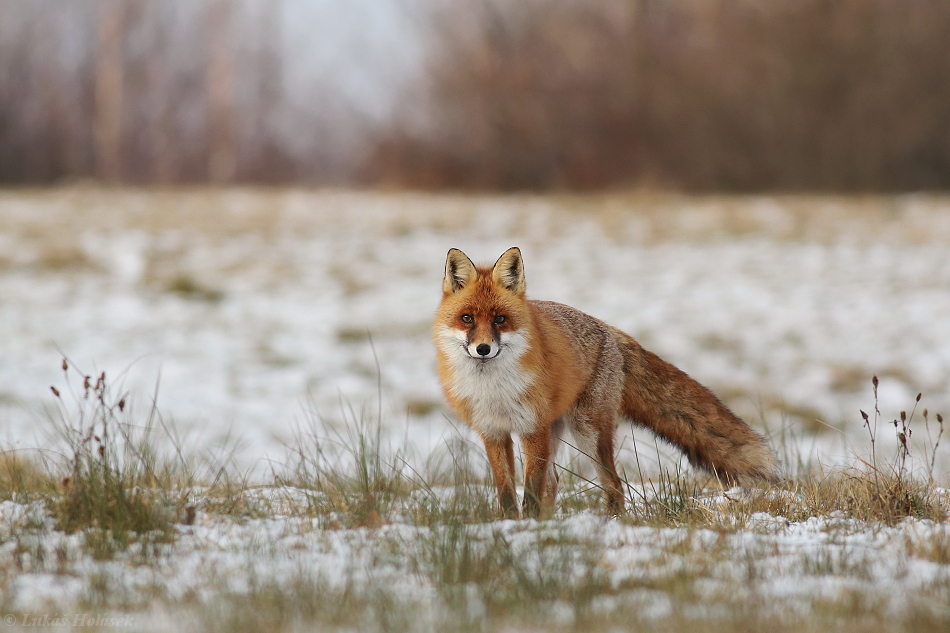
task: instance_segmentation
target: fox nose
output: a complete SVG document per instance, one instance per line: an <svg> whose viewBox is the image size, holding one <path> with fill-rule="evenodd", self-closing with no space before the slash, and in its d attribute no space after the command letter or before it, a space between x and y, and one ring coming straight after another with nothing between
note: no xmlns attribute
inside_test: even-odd
<svg viewBox="0 0 950 633"><path fill-rule="evenodd" d="M476 352L481 356L487 356L491 350L491 346L487 344L479 344L476 348Z"/></svg>

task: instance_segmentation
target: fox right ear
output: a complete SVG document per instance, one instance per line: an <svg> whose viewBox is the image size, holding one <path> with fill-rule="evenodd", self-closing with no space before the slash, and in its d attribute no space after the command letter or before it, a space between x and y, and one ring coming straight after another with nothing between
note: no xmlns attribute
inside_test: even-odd
<svg viewBox="0 0 950 633"><path fill-rule="evenodd" d="M477 274L476 267L468 257L460 250L454 248L449 250L447 257L445 268L445 276L443 282L443 292L446 294L451 294L460 290L475 278Z"/></svg>

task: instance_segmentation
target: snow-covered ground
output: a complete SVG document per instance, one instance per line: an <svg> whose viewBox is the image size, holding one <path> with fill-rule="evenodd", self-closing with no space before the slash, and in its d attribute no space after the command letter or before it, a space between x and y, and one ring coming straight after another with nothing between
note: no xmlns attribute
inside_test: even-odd
<svg viewBox="0 0 950 633"><path fill-rule="evenodd" d="M200 514L196 526L180 526L176 542L147 555L137 548L108 561L96 561L84 552L83 535L42 531L38 526L51 524L41 508L5 502L0 503L0 561L15 561L20 571L5 581L5 624L30 629L43 617L116 619L115 631L131 625L136 630L310 630L313 623L334 629L427 631L495 629L507 620L499 606L514 599L505 630L518 630L519 617L545 630L597 630L604 623L658 630L692 630L703 621L733 629L773 621L792 631L802 622L849 622L842 630L923 630L941 630L939 622L950 622L950 526L911 518L892 527L872 526L841 516L815 517L796 523L764 513L753 514L743 530L636 527L587 512L552 521L504 521L464 526L417 526L398 522L376 529L326 530L318 519L282 516L240 521ZM705 501L711 515L723 510L744 493L737 489ZM295 490L273 490L292 497Z"/></svg>
<svg viewBox="0 0 950 633"><path fill-rule="evenodd" d="M434 372L434 353L428 332L439 297L445 251L459 246L476 261L490 262L512 244L523 247L530 296L569 303L626 330L651 349L708 385L753 425L791 437L800 449L833 464L867 443L858 410L872 411L871 374L881 376L880 408L887 421L912 408L915 395L922 391L913 440L926 439L919 410L950 411L950 198L916 196L889 198L695 198L648 194L593 197L476 197L288 190L106 191L90 187L41 192L5 192L0 202L0 434L18 448L44 445L51 384L63 387L61 352L88 374L104 370L145 408L158 381L158 407L194 445L211 446L229 434L243 443L241 458L248 466L279 456L294 427L318 417L331 425L350 411L375 415L379 405L393 438L407 438L422 457L458 431L449 424Z"/></svg>
<svg viewBox="0 0 950 633"><path fill-rule="evenodd" d="M352 416L381 421L388 438L421 458L468 431L457 428L438 391L429 329L440 291L445 252L455 246L488 263L513 244L523 248L530 296L569 303L624 329L710 387L756 427L766 429L783 456L811 455L827 466L846 465L869 444L857 410L874 411L870 375L880 375L880 440L893 440L888 422L924 394L912 421L915 465L929 452L921 409L928 408L933 441L935 412L950 413L950 199L938 197L855 198L817 197L695 198L644 193L590 197L480 197L289 190L113 191L76 187L45 191L0 192L0 428L4 447L49 447L54 385L70 400L61 367L63 354L89 375L105 371L113 387L128 390L137 410L147 409L158 382L158 409L195 448L240 441L239 464L253 468L284 459L296 427L317 421L332 428ZM907 624L949 620L948 525L909 519L891 528L828 515L796 523L762 513L741 530L636 527L583 512L546 522L499 522L465 527L423 526L397 520L378 529L327 529L327 521L272 512L267 518L245 519L199 511L195 526L180 526L176 543L97 562L87 552L83 535L56 532L46 509L0 502L0 614L22 628L59 625L58 617L134 617L134 629L249 630L238 621L263 605L301 617L282 630L307 629L307 608L366 608L368 629L441 630L440 619L465 614L475 622L491 610L490 585L473 583L460 603L445 598L437 554L458 546L474 553L504 543L524 573L516 592L547 592L552 568L573 588L528 620L573 630L586 617L604 622L679 623L739 617L743 613L794 621L814 611ZM947 437L937 458L937 480L946 487ZM712 514L723 511L737 491L708 503Z"/></svg>

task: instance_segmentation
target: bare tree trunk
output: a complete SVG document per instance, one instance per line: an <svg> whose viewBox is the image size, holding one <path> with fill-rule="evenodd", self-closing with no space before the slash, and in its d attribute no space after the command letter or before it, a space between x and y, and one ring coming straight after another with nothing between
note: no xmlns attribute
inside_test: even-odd
<svg viewBox="0 0 950 633"><path fill-rule="evenodd" d="M232 12L229 0L215 0L211 5L208 13L209 43L208 74L209 141L209 177L214 182L224 183L234 180L236 168L236 155L234 125L234 74L234 49L231 37L231 28Z"/></svg>
<svg viewBox="0 0 950 633"><path fill-rule="evenodd" d="M161 54L168 46L166 39L159 48L159 53L152 56L145 65L149 92L157 102L158 111L152 120L148 136L151 147L152 171L151 175L158 184L168 184L175 179L176 158L171 137L171 127L172 111L169 76L166 55Z"/></svg>
<svg viewBox="0 0 950 633"><path fill-rule="evenodd" d="M95 116L96 174L102 181L114 183L121 179L121 154L123 99L123 66L124 0L100 0L98 7L98 47L96 57L95 88Z"/></svg>
<svg viewBox="0 0 950 633"><path fill-rule="evenodd" d="M280 24L280 16L283 10L283 0L271 0L262 10L258 7L261 37L255 53L258 65L254 70L259 83L254 107L252 128L254 153L248 172L251 178L264 180L270 182L280 181L288 177L288 171L282 159L281 149L274 140L270 125L273 114L279 108L283 98L282 89L283 54L282 30Z"/></svg>

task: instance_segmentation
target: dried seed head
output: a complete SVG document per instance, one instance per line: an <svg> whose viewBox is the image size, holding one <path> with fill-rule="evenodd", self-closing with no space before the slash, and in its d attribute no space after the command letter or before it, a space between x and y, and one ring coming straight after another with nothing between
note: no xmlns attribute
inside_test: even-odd
<svg viewBox="0 0 950 633"><path fill-rule="evenodd" d="M50 388L55 397L59 398L60 397L60 393L56 387L55 386L51 386Z"/></svg>
<svg viewBox="0 0 950 633"><path fill-rule="evenodd" d="M66 359L64 358L63 357L62 366L63 371L67 371L68 369L68 364Z"/></svg>
<svg viewBox="0 0 950 633"><path fill-rule="evenodd" d="M862 417L866 423L869 421L869 417L867 413L862 410L859 410Z"/></svg>
<svg viewBox="0 0 950 633"><path fill-rule="evenodd" d="M942 424L943 420L942 416L941 414L937 414L936 417L937 421Z"/></svg>
<svg viewBox="0 0 950 633"><path fill-rule="evenodd" d="M902 422L906 422L907 417L906 415L906 411L901 411L900 416Z"/></svg>
<svg viewBox="0 0 950 633"><path fill-rule="evenodd" d="M879 381L877 376L873 374L872 379L872 383L875 389L878 387Z"/></svg>
<svg viewBox="0 0 950 633"><path fill-rule="evenodd" d="M125 400L123 397L118 403L118 407L120 411L120 412L124 411L125 404Z"/></svg>
<svg viewBox="0 0 950 633"><path fill-rule="evenodd" d="M922 394L923 393L918 393L917 397L916 398L916 402L919 402L921 400Z"/></svg>

